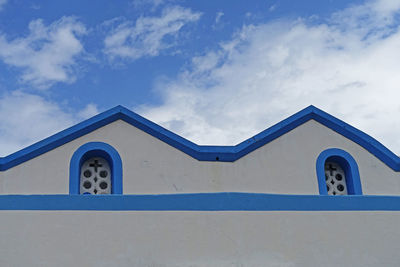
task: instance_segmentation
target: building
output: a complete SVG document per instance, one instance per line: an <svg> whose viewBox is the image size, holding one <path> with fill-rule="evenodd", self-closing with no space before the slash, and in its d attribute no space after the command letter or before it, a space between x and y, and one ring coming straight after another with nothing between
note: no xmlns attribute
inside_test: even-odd
<svg viewBox="0 0 400 267"><path fill-rule="evenodd" d="M312 106L301 111L236 146L199 146L145 119L123 107L118 106L0 160L0 266L241 266L398 266L400 259L397 245L400 239L400 158L370 136Z"/></svg>

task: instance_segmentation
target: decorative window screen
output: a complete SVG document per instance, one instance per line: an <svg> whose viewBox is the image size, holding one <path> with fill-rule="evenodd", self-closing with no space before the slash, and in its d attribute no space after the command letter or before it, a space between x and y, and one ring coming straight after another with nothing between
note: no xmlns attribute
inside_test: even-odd
<svg viewBox="0 0 400 267"><path fill-rule="evenodd" d="M83 163L81 168L80 175L80 194L111 194L111 170L108 162L103 158L99 157L95 157L89 159Z"/></svg>
<svg viewBox="0 0 400 267"><path fill-rule="evenodd" d="M325 178L327 189L328 195L347 195L346 176L344 171L340 165L334 162L326 162L325 165Z"/></svg>

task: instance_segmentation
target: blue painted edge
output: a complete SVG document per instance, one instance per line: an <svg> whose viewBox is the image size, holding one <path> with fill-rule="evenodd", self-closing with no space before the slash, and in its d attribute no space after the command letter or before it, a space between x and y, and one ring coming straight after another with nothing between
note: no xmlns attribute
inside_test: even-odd
<svg viewBox="0 0 400 267"><path fill-rule="evenodd" d="M82 164L88 159L92 157L102 157L106 159L110 165L112 176L111 185L112 183L112 194L123 194L122 177L122 161L120 156L116 149L114 149L111 145L101 142L89 142L79 147L74 153L71 159L70 164L70 169L69 192L71 195L75 195L79 194L80 182L80 172Z"/></svg>
<svg viewBox="0 0 400 267"><path fill-rule="evenodd" d="M228 193L207 193L185 194L147 195L98 195L94 196L78 195L0 195L0 210L108 210L113 211L117 210L148 211L349 211L359 211L363 210L374 211L400 211L400 196L335 196L313 195L283 195L248 193L238 193L230 192Z"/></svg>
<svg viewBox="0 0 400 267"><path fill-rule="evenodd" d="M333 161L339 164L343 169L346 175L346 179L348 194L355 195L362 195L362 190L359 172L357 163L351 155L347 152L341 149L335 148L331 148L321 152L317 159L316 164L316 169L318 181L319 191L320 195L326 195L328 194L326 186L325 175L325 161Z"/></svg>
<svg viewBox="0 0 400 267"><path fill-rule="evenodd" d="M240 158L271 141L279 137L311 119L315 120L331 129L355 142L363 147L395 171L400 171L400 158L373 138L355 128L336 118L313 106L308 107L241 143L235 146L200 146L152 122L121 106L118 106L67 129L19 151L0 159L0 170L3 171L22 163L53 149L112 122L120 119L136 127L200 161L215 161L232 162Z"/></svg>

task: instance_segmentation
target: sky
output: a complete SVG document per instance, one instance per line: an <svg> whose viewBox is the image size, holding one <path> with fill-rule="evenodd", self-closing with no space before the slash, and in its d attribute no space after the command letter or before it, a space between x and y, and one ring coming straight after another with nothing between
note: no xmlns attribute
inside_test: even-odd
<svg viewBox="0 0 400 267"><path fill-rule="evenodd" d="M217 145L235 145L308 106L313 105L367 133L400 155L400 0L352 1L345 0L305 1L273 0L255 1L184 1L148 0L126 1L88 0L50 1L0 0L0 156L5 156L117 105L121 105L198 144Z"/></svg>

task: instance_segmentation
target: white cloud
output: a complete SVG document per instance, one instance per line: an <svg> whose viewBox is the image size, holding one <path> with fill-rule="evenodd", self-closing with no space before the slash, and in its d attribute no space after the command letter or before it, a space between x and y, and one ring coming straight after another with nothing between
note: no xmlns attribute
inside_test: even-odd
<svg viewBox="0 0 400 267"><path fill-rule="evenodd" d="M224 24L222 17L223 19L224 13L222 12L217 12L215 17L215 21L213 25L212 24L212 29L215 30L220 30L224 28L225 24L225 22Z"/></svg>
<svg viewBox="0 0 400 267"><path fill-rule="evenodd" d="M57 104L37 95L33 94L24 93L20 91L15 91L0 97L0 117L2 118L0 122L0 156L5 156L37 141L44 139L44 137L49 136L87 118L87 116L92 116L98 112L94 105L90 104L82 110L73 115L74 113L64 109Z"/></svg>
<svg viewBox="0 0 400 267"><path fill-rule="evenodd" d="M89 103L85 108L77 113L77 117L81 119L86 119L90 118L99 113L98 109L96 105L92 103Z"/></svg>
<svg viewBox="0 0 400 267"><path fill-rule="evenodd" d="M73 82L75 78L74 71L74 66L79 55L81 55L84 49L78 37L86 33L85 26L73 17L64 17L59 20L54 22L48 26L44 25L43 21L39 19L30 22L29 27L29 35L11 40L7 40L7 36L0 34L0 59L10 66L22 69L23 73L21 79L22 82L31 84L36 87L41 88L46 88L57 82Z"/></svg>
<svg viewBox="0 0 400 267"><path fill-rule="evenodd" d="M175 42L171 40L167 41L166 38L176 38L184 25L198 20L201 14L197 12L193 12L189 9L178 6L164 8L160 17L141 17L137 19L135 23L129 21L125 21L119 24L116 28L111 31L104 41L104 53L111 59L119 58L135 60L136 59L147 56L157 56L160 52L169 48L175 45Z"/></svg>
<svg viewBox="0 0 400 267"><path fill-rule="evenodd" d="M217 12L215 20L215 24L218 24L223 16L224 16L224 13L222 12Z"/></svg>
<svg viewBox="0 0 400 267"><path fill-rule="evenodd" d="M0 0L0 12L2 10L4 6L7 2L7 0Z"/></svg>
<svg viewBox="0 0 400 267"><path fill-rule="evenodd" d="M400 121L398 117L400 113L400 52L400 37L398 17L400 5L399 1L374 1L337 12L325 23L313 24L305 19L293 21L277 21L259 25L246 25L229 41L221 44L219 49L209 52L202 56L193 58L191 67L183 71L176 80L163 80L156 89L163 92L164 105L156 107L143 107L141 112L146 116L172 130L200 144L235 144L278 122L288 116L311 104L317 106L375 137L396 152L400 153Z"/></svg>
<svg viewBox="0 0 400 267"><path fill-rule="evenodd" d="M132 3L133 7L138 9L141 8L146 7L150 7L151 11L155 11L158 7L163 5L165 1L163 0L133 0Z"/></svg>

